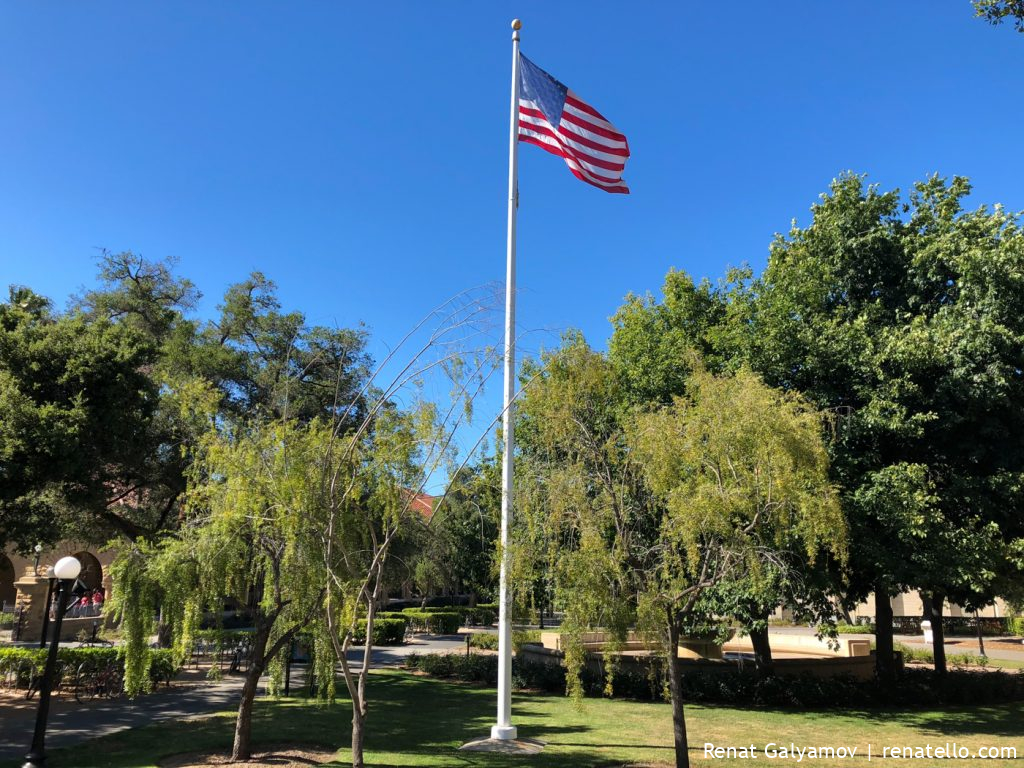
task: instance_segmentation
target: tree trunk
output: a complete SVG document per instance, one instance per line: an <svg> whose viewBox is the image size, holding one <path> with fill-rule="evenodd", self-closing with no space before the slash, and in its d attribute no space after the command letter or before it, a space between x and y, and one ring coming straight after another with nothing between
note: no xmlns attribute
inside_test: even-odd
<svg viewBox="0 0 1024 768"><path fill-rule="evenodd" d="M270 627L264 620L258 623L254 638L253 659L247 671L236 719L234 739L231 758L233 763L251 758L251 738L253 705L258 688L258 684L266 663L265 656Z"/></svg>
<svg viewBox="0 0 1024 768"><path fill-rule="evenodd" d="M678 655L678 646L680 633L678 624L670 614L669 623L669 646L668 651L669 679L672 707L673 729L675 752L675 768L689 768L688 742L687 738L682 687L682 665Z"/></svg>
<svg viewBox="0 0 1024 768"><path fill-rule="evenodd" d="M875 669L878 680L885 683L891 683L895 681L893 614L889 595L888 584L882 580L875 584L875 618L876 656Z"/></svg>
<svg viewBox="0 0 1024 768"><path fill-rule="evenodd" d="M163 649L170 648L173 643L173 627L169 623L165 621L165 617L163 605L161 605L159 609L157 625L157 641L159 648Z"/></svg>
<svg viewBox="0 0 1024 768"><path fill-rule="evenodd" d="M940 590L926 594L925 602L925 616L931 622L933 635L934 672L943 676L947 671L946 657L944 644L943 611L944 595Z"/></svg>
<svg viewBox="0 0 1024 768"><path fill-rule="evenodd" d="M352 703L353 709L352 732L352 768L363 768L364 764L363 752L364 734L364 724L368 709L367 698L367 686L373 646L373 631L376 615L376 601L382 589L382 579L384 564L382 559L377 566L376 580L373 593L367 596L366 635L363 648L363 659L358 676L358 681Z"/></svg>
<svg viewBox="0 0 1024 768"><path fill-rule="evenodd" d="M361 711L361 704L357 701L353 701L352 738L352 768L364 768L363 750L364 736L364 726L365 718Z"/></svg>
<svg viewBox="0 0 1024 768"><path fill-rule="evenodd" d="M979 649L979 655L985 658L986 654L984 644L981 618L978 611L975 611L974 613Z"/></svg>
<svg viewBox="0 0 1024 768"><path fill-rule="evenodd" d="M761 629L750 629L750 637L755 656L755 667L760 677L765 678L774 676L775 672L770 643L767 622Z"/></svg>

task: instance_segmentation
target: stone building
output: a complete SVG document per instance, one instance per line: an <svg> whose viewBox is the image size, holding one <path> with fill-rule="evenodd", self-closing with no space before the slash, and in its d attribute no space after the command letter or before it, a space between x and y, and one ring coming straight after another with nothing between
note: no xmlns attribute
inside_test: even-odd
<svg viewBox="0 0 1024 768"><path fill-rule="evenodd" d="M79 542L65 541L51 549L40 552L38 558L34 554L25 556L8 549L0 552L0 604L7 624L11 625L14 638L25 641L38 641L41 635L50 585L49 568L62 557L70 555L76 557L83 566L78 580L91 592L99 590L103 593L105 606L111 592L111 580L108 569L116 554L111 551L102 551L97 547ZM75 639L84 630L88 635L98 621L101 627L106 620L101 608L100 615L68 616L63 620L62 639Z"/></svg>

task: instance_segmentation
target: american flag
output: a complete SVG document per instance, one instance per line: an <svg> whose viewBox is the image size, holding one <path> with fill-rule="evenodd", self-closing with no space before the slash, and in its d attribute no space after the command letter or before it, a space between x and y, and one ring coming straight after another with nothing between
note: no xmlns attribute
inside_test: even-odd
<svg viewBox="0 0 1024 768"><path fill-rule="evenodd" d="M569 169L578 179L611 193L630 193L622 178L626 159L630 154L626 137L598 112L560 82L520 53L519 104L519 140L536 145L564 159Z"/></svg>

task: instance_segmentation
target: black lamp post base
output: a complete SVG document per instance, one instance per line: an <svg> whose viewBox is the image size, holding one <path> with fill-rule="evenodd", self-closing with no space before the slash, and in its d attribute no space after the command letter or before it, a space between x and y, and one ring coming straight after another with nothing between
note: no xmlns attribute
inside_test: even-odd
<svg viewBox="0 0 1024 768"><path fill-rule="evenodd" d="M45 753L32 751L26 757L26 761L21 768L44 768L46 760Z"/></svg>

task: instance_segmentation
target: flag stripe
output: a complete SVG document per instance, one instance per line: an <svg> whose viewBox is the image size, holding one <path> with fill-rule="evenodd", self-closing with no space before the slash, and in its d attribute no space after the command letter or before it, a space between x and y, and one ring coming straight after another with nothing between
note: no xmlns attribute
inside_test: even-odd
<svg viewBox="0 0 1024 768"><path fill-rule="evenodd" d="M584 147L612 156L629 157L629 152L627 146L616 146L606 143L592 140L575 132L573 139L566 139ZM543 125L549 125L543 115L539 110L525 106L531 103L524 100L520 102L520 116L529 118L525 121L538 124L543 121Z"/></svg>
<svg viewBox="0 0 1024 768"><path fill-rule="evenodd" d="M535 140L533 143L552 147L552 152L561 156L568 162L598 181L611 184L620 183L622 173L614 171L609 172L615 175L604 176L597 169L587 167L585 162L569 151L557 138L557 133L555 139L551 135L535 134L528 126L520 125L520 137L529 136Z"/></svg>
<svg viewBox="0 0 1024 768"><path fill-rule="evenodd" d="M549 128L550 124L545 121L538 120L534 116L521 114L521 124L544 133L548 133L565 145L569 146L575 151L593 158L599 161L610 164L609 169L613 168L621 170L624 166L626 157L617 149L604 147L588 141L581 137L566 135L557 135Z"/></svg>
<svg viewBox="0 0 1024 768"><path fill-rule="evenodd" d="M574 92L567 91L566 102L576 108L604 122L608 123L608 127L613 127L602 114L595 109L578 98Z"/></svg>
<svg viewBox="0 0 1024 768"><path fill-rule="evenodd" d="M628 146L625 141L621 141L615 142L606 137L587 131L583 127L568 121L563 117L559 127L563 130L609 147L617 147L626 150L628 157Z"/></svg>
<svg viewBox="0 0 1024 768"><path fill-rule="evenodd" d="M587 113L577 109L567 102L564 108L564 114L572 115L578 120L582 120L586 124L611 131L617 134L616 140L621 141L625 141L625 137L618 133L610 124L605 121L596 120Z"/></svg>
<svg viewBox="0 0 1024 768"><path fill-rule="evenodd" d="M621 134L617 132L608 130L587 120L577 116L567 111L563 111L561 118L561 122L568 122L578 126L588 132L604 138L619 142L625 142L625 137Z"/></svg>
<svg viewBox="0 0 1024 768"><path fill-rule="evenodd" d="M569 154L555 141L547 137L525 134L521 138L530 138L535 145L544 147L553 154L557 154L563 158L569 166L576 169L587 176L590 180L599 185L618 185L622 180L616 176L603 175L581 163L578 159Z"/></svg>
<svg viewBox="0 0 1024 768"><path fill-rule="evenodd" d="M593 179L574 166L573 161L565 156L556 146L549 145L531 136L521 135L520 140L525 143L531 143L545 150L566 160L566 163L571 173L582 181L609 192L629 194L628 187L621 183L621 181L616 184L606 184Z"/></svg>
<svg viewBox="0 0 1024 768"><path fill-rule="evenodd" d="M593 156L592 154L586 153L575 148L560 136L549 130L546 125L536 125L523 123L521 127L521 133L532 132L543 138L549 138L559 144L567 154L597 171L609 171L621 174L625 163L620 160L610 162Z"/></svg>

